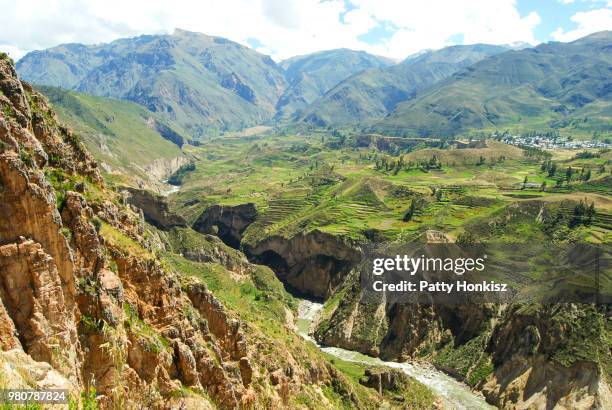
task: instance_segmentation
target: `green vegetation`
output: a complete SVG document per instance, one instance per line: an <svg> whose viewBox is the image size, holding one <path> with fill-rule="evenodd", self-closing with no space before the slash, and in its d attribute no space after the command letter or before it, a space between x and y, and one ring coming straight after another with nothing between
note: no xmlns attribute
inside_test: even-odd
<svg viewBox="0 0 612 410"><path fill-rule="evenodd" d="M275 322L280 326L285 322L287 301L292 303L292 298L284 289L273 274L264 271L269 269L262 267L254 271L251 276L239 277L229 275L225 267L216 263L208 263L194 262L174 254L167 254L164 258L166 265L171 269L184 275L196 277L206 284L209 289L229 308L239 313L244 320L256 322Z"/></svg>
<svg viewBox="0 0 612 410"><path fill-rule="evenodd" d="M425 409L432 408L437 397L427 387L410 377L402 374L400 373L394 386L389 389L382 389L383 397L393 408L412 409ZM323 352L324 357L336 368L356 384L363 383L366 371L391 372L397 372L397 370L393 370L381 367L375 367L356 362L343 360Z"/></svg>
<svg viewBox="0 0 612 410"><path fill-rule="evenodd" d="M612 232L612 152L608 149L564 150L504 144L514 136L610 141L610 101L602 91L609 77L609 32L595 34L569 44L551 43L528 50L506 52L504 47L482 45L450 47L416 56L392 67L381 58L347 50L336 50L290 59L280 67L268 58L229 41L179 30L171 36L149 36L96 46L68 45L24 57L18 69L32 80L124 100L113 100L50 87L40 87L59 109L59 115L78 131L65 141L76 146L80 135L102 164L109 186L121 185L129 176L146 180L167 175L168 161L182 156L189 160L167 179L181 189L170 197L171 208L192 224L209 205L256 204L258 217L243 233L241 245L246 252L266 240L289 238L317 230L357 244L439 240L467 244L487 243L496 262L509 264L507 247L529 244L518 263L528 266L523 275L506 275L507 284L525 284L526 294L556 301L562 296L608 285L588 274L569 272L553 263L558 246L587 242L608 251ZM566 368L584 360L595 363L610 374L610 327L604 310L594 306L505 305L465 337L460 311L434 312L425 318L412 347L396 346L384 351L397 328L390 305L360 305L358 275L353 271L326 301L316 336L350 334L352 345L369 353L401 357L420 356L475 387L482 384L506 358L494 346L497 329L509 322L518 328L509 330L507 336L520 338L520 354L543 356ZM181 286L188 291L196 280L204 283L224 305L243 320L251 335L298 353L305 363L320 359L318 350L290 330L297 303L268 267L248 265L241 253L187 227L167 231L146 233L164 243L163 266L181 275ZM325 357L341 373L322 391L332 406L350 408L357 402L400 401L416 408L432 407L434 396L414 380L380 396L360 385L366 366ZM100 201L99 190L81 178L58 171L53 157L44 171L57 193L57 209L63 210L68 190L81 191L93 204ZM134 306L124 304L125 327L149 352L160 353L169 344L141 320ZM155 256L122 231L99 219L91 220L110 248L148 260ZM83 314L80 326L102 334L119 364L122 347L113 345L113 331L107 323ZM291 404L321 409L312 386L306 386ZM77 283L84 295L95 295L98 284L90 277ZM184 308L184 316L195 326L205 326L197 310ZM284 128L261 127L241 133L242 128L274 119ZM18 154L27 165L41 160L24 147ZM183 385L173 393L178 397L193 393ZM3 105L3 114L15 119L20 114ZM554 287L542 289L540 282L553 279ZM70 241L73 233L64 228L60 232ZM350 333L340 327L350 321ZM123 59L118 71L115 58Z"/></svg>
<svg viewBox="0 0 612 410"><path fill-rule="evenodd" d="M179 186L182 184L184 178L188 172L191 172L195 170L195 165L194 163L190 163L182 166L176 171L168 178L167 182L172 185Z"/></svg>
<svg viewBox="0 0 612 410"><path fill-rule="evenodd" d="M447 238L463 244L491 243L496 260L505 260L504 245L520 243L542 244L523 255L526 263L533 263L532 279L560 277L559 287L545 291L553 298L567 291L592 287L594 278L537 268L554 258L554 246L583 241L603 246L610 244L612 203L608 199L611 155L609 150L565 151L520 148L489 139L474 141L443 139L417 142L330 129L314 131L302 136L271 133L256 136L213 139L188 150L196 162L195 170L184 175L181 191L170 197L173 209L193 220L210 204L237 204L252 202L258 207L258 219L246 229L242 244L252 246L274 235L288 237L315 229L362 242L407 241L422 240L429 229L443 232ZM389 323L375 305L359 305L358 316L352 317L359 296L359 280L350 275L326 302L315 334L322 336L339 331L339 326L351 318L351 338L359 345L380 347L389 331ZM487 350L491 329L485 326L471 338L460 343L453 340L419 350L416 354L459 377L472 387L481 384L496 368ZM240 309L238 301L251 300L257 306L264 298L260 284L253 289L251 283L232 285L218 278L212 265L197 265L174 258L183 271L193 270L229 305ZM578 321L574 335L564 342L557 361L570 364L569 357L583 357L572 352L592 349L594 345L609 346L610 341L584 329L587 322L600 329L601 322L589 322ZM283 291L279 288L273 291L266 304L278 319L284 314L275 305ZM356 379L362 369L335 361L347 377ZM607 365L608 358L603 351L591 360ZM542 292L533 284L527 292ZM272 284L272 272L265 270ZM505 280L512 285L514 279L509 277Z"/></svg>
<svg viewBox="0 0 612 410"><path fill-rule="evenodd" d="M0 406L0 410L42 410L43 406L40 404L35 403L25 404L15 404L1 403Z"/></svg>
<svg viewBox="0 0 612 410"><path fill-rule="evenodd" d="M99 233L105 240L108 245L122 252L127 255L131 255L146 259L152 259L153 255L136 241L118 229L112 226L106 222L102 221Z"/></svg>
<svg viewBox="0 0 612 410"><path fill-rule="evenodd" d="M455 46L424 53L417 57L383 69L370 69L346 79L304 109L300 117L300 121L317 126L353 126L359 123L366 124L376 118L383 117L392 111L400 102L414 98L415 94L448 77L462 68L477 62L488 56L505 51L505 47L485 45L470 45L468 46Z"/></svg>
<svg viewBox="0 0 612 410"><path fill-rule="evenodd" d="M507 126L521 130L539 128L553 128L590 136L595 131L610 134L610 102L599 91L601 84L605 83L608 74L600 68L610 66L612 61L608 53L603 52L610 43L610 32L600 32L571 43L551 43L538 46L535 53L530 49L499 54L486 59L453 76L447 81L437 83L415 99L400 103L389 116L374 125L375 130L392 135L455 135L472 130L492 129Z"/></svg>
<svg viewBox="0 0 612 410"><path fill-rule="evenodd" d="M276 103L286 85L283 71L267 56L228 40L177 29L172 35L151 35L119 40L112 43L88 46L75 44L62 45L37 53L29 53L17 63L17 70L22 78L32 83L57 86L90 94L130 100L146 107L168 121L173 121L192 138L200 138L257 124L263 119L272 118Z"/></svg>
<svg viewBox="0 0 612 410"><path fill-rule="evenodd" d="M328 126L381 132L387 135L433 137L463 135L469 132L492 132L502 127L518 132L536 129L559 130L578 136L610 141L610 100L604 92L608 74L610 31L595 33L570 43L546 43L534 48L510 51L508 47L483 44L453 46L417 54L397 64L380 57L345 49L325 51L291 58L277 65L268 57L228 40L180 30L172 34L144 36L91 46L67 44L27 55L17 63L17 70L23 78L35 84L48 85L95 95L129 100L140 105L141 112L134 116L135 107L125 104L134 120L144 112L159 121L159 126L151 127L172 140L197 139L238 131L272 121L299 131ZM82 116L91 129L108 136L108 118L91 111L92 101L74 103L75 94L47 88L46 92L73 117ZM105 140L90 143L90 148L100 150ZM94 101L96 106L105 105L101 100Z"/></svg>
<svg viewBox="0 0 612 410"><path fill-rule="evenodd" d="M603 312L592 305L585 305L582 309L574 311L567 309L560 309L552 315L551 326L557 326L565 329L565 338L569 341L553 353L553 359L568 367L579 361L593 361L603 363L608 375L612 375L612 361L610 357L609 347L612 340L610 322Z"/></svg>
<svg viewBox="0 0 612 410"><path fill-rule="evenodd" d="M150 173L155 161L171 160L183 155L180 148L186 141L185 132L178 126L160 118L160 116L136 104L130 102L83 94L52 87L40 86L37 88L49 99L62 122L70 125L77 134L81 136L87 148L99 161L105 165L103 169L122 172L126 175L134 175L146 180L151 177ZM159 163L158 167L163 169L164 165Z"/></svg>
<svg viewBox="0 0 612 410"><path fill-rule="evenodd" d="M93 387L89 387L89 389L81 392L80 396L80 400L78 400L71 398L68 405L68 410L98 410L98 404L96 400L96 389Z"/></svg>
<svg viewBox="0 0 612 410"><path fill-rule="evenodd" d="M86 199L92 204L99 204L108 198L101 188L86 178L79 175L75 175L69 174L59 168L51 167L45 167L44 170L46 179L54 188L56 196L56 205L60 213L64 206L66 199L66 195L68 191L75 191L83 194Z"/></svg>
<svg viewBox="0 0 612 410"><path fill-rule="evenodd" d="M444 348L435 353L434 363L441 368L450 370L466 381L469 385L473 387L488 376L493 370L489 355L485 351L488 335L486 331L466 343L455 347L452 342L447 344Z"/></svg>
<svg viewBox="0 0 612 410"><path fill-rule="evenodd" d="M149 352L158 353L163 350L167 350L169 347L168 341L163 337L157 334L154 329L142 321L134 307L128 303L124 303L123 308L125 315L125 320L124 325L127 331L135 334L138 338L138 343L142 344L145 351Z"/></svg>
<svg viewBox="0 0 612 410"><path fill-rule="evenodd" d="M389 60L384 58L371 55L365 52L346 49L340 49L317 52L303 56L292 57L281 62L280 66L284 69L288 85L277 105L277 118L288 118L297 111L307 106L343 80L357 73L367 69L387 67L393 63Z"/></svg>
<svg viewBox="0 0 612 410"><path fill-rule="evenodd" d="M175 254L168 254L163 258L166 267L188 277L194 277L202 281L223 304L238 314L243 321L248 324L247 331L255 337L268 337L270 342L282 348L290 349L295 354L306 355L301 357L307 367L310 361L318 360L320 352L314 345L306 342L286 325L288 311L296 308L295 299L286 292L282 284L271 270L262 266L257 267L247 276L231 274L221 265L214 263L200 263L187 260ZM339 372L332 386L323 386L323 394L337 408L351 409L355 407L353 402L355 398L365 405L369 406L380 401L380 397L374 390L361 386L354 372L355 367L346 362L333 360L323 355ZM314 399L318 394L312 390L314 386L303 386L303 390L297 395L291 398L296 405L309 405L313 408L328 408ZM432 392L416 381L406 393L417 392L424 397ZM183 286L189 286L189 279L183 279ZM264 354L271 354L268 352L260 352ZM191 314L185 314L189 318Z"/></svg>
<svg viewBox="0 0 612 410"><path fill-rule="evenodd" d="M591 182L595 188L608 176L608 172L597 173L598 162L611 160L610 152L602 153L599 158L580 159L581 166L574 159L555 157L549 161L563 170L569 166L577 170L569 184L557 185L560 175L550 175L541 168L542 160L534 156L526 156L520 148L489 140L482 147L458 149L452 147L442 148L392 148L394 155L369 146L361 147L359 137L350 134L338 148L330 149L327 143L335 138L329 133L320 132L304 137L274 135L212 140L199 147L189 147L189 154L195 158L197 168L184 176L181 191L171 197L173 208L193 222L208 204L237 204L251 202L257 204L259 219L247 229L244 241L248 243L275 234L289 237L295 233L317 229L362 239L376 234L388 239L416 237L426 228L442 230L453 238L464 231L463 226L479 218L485 217L515 202L537 199L549 202L588 200L588 206L594 203L596 214L609 212L610 204L593 191L581 195L583 184ZM591 168L590 181L579 180L583 168L585 176ZM412 214L408 221L403 219L412 207Z"/></svg>
<svg viewBox="0 0 612 410"><path fill-rule="evenodd" d="M0 52L0 60L7 60L12 64L10 65L14 65L14 63L12 59L8 54L4 52Z"/></svg>

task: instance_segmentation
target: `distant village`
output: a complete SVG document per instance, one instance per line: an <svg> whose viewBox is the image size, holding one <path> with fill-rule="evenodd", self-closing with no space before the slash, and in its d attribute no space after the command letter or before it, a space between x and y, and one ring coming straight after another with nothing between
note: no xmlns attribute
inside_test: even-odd
<svg viewBox="0 0 612 410"><path fill-rule="evenodd" d="M586 149L593 148L597 149L608 148L612 148L612 144L608 142L597 140L576 140L569 137L561 137L557 135L529 135L525 136L521 135L510 135L506 134L504 135L492 136L510 145L523 146L545 149Z"/></svg>

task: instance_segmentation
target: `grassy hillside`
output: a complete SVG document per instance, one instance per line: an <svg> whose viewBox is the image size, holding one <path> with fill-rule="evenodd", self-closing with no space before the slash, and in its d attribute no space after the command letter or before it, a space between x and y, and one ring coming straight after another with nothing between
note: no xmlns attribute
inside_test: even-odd
<svg viewBox="0 0 612 410"><path fill-rule="evenodd" d="M134 175L146 181L151 177L155 167L154 163L159 163L158 167L163 167L162 163L183 157L181 146L186 139L177 126L160 119L157 115L136 104L126 101L88 95L58 88L42 86L38 88L53 104L61 121L71 126L80 136L88 148L107 171L120 172L125 175Z"/></svg>
<svg viewBox="0 0 612 410"><path fill-rule="evenodd" d="M93 68L110 59L111 55L105 51L104 46L88 46L80 44L71 43L57 46L52 49L39 51L33 51L29 53L17 63L18 70L23 76L28 81L35 84L43 84L56 86L68 89L75 88Z"/></svg>
<svg viewBox="0 0 612 410"><path fill-rule="evenodd" d="M119 40L99 46L61 46L47 50L28 54L18 62L17 69L23 78L33 83L56 86L60 85L90 94L131 100L140 104L183 127L194 138L258 124L272 117L274 113L274 107L285 86L283 71L268 57L260 54L251 49L225 39L176 29L173 35L151 35ZM68 71L74 72L63 80L64 74Z"/></svg>
<svg viewBox="0 0 612 410"><path fill-rule="evenodd" d="M490 57L453 75L444 81L431 87L413 100L400 103L392 113L374 126L375 130L397 135L454 135L468 130L489 129L511 125L526 128L563 128L564 130L611 132L610 108L612 101L610 82L610 66L612 62L609 51L612 46L612 32L600 32L571 43L547 43L535 48L509 52Z"/></svg>
<svg viewBox="0 0 612 410"><path fill-rule="evenodd" d="M504 51L505 47L484 45L472 45L468 46L455 46L425 53L415 58L394 66L368 70L344 80L304 110L301 116L301 120L314 125L347 125L382 117L392 111L399 102L414 98L417 92L447 77L461 68L472 64L490 55Z"/></svg>
<svg viewBox="0 0 612 410"><path fill-rule="evenodd" d="M603 212L609 212L612 204L605 199L606 178L609 174L610 153L606 152L599 157L581 160L574 159L575 151L569 156L553 154L559 172L551 176L541 170L541 160L536 157L527 157L521 148L490 140L481 148L428 148L422 145L391 154L372 145L365 146L349 135L342 143L327 133L319 132L305 137L276 135L213 140L200 147L189 148L196 161L196 169L185 176L180 192L172 197L176 208L192 222L205 208L214 203L232 205L249 202L255 203L259 211L258 219L247 231L247 236L257 240L276 234L289 237L296 233L317 230L362 239L375 232L389 239L414 238L427 229L440 229L452 237L459 235L470 220L486 215L512 203L535 198L555 202L588 198ZM597 243L611 236L604 222L593 225L585 235ZM410 221L403 220L413 200L418 203L417 211ZM569 185L563 181L567 166L576 170ZM587 182L580 179L582 169L591 170L591 179ZM527 176L529 184L525 189L522 185ZM547 188L541 190L544 181ZM430 165L433 157L436 164Z"/></svg>
<svg viewBox="0 0 612 410"><path fill-rule="evenodd" d="M277 118L284 118L311 103L341 81L361 71L372 68L381 68L393 64L390 60L363 52L346 49L338 49L318 52L302 56L293 57L284 61L280 65L284 70L289 85L277 103Z"/></svg>

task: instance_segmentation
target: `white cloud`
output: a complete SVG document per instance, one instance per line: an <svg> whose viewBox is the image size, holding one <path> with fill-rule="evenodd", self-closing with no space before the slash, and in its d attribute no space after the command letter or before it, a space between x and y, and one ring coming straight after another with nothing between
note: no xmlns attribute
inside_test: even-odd
<svg viewBox="0 0 612 410"><path fill-rule="evenodd" d="M450 38L456 35L462 35L465 44L478 43L503 44L517 42L537 43L532 31L541 21L539 16L535 11L524 17L520 17L514 0L473 0L461 1L433 0L401 3L393 0L357 0L353 3L361 9L366 10L377 20L389 21L399 29L388 42L379 47L381 53L397 57L428 48L439 48L450 44Z"/></svg>
<svg viewBox="0 0 612 410"><path fill-rule="evenodd" d="M104 0L0 0L0 42L21 51L40 49L67 42L95 43L111 41L118 38L146 33L169 33L176 27L225 37L244 44L248 38L256 38L263 46L257 50L271 54L276 60L323 49L344 47L364 50L399 59L424 48L438 48L450 44L452 36L462 36L465 43L483 42L496 44L516 42L536 43L532 30L541 20L535 11L522 18L516 8L516 0L421 0L400 2L393 0L355 0L351 2L356 8L348 11L344 0L202 0L198 1L184 0ZM373 45L359 39L379 24L385 24L397 29L391 37Z"/></svg>
<svg viewBox="0 0 612 410"><path fill-rule="evenodd" d="M602 8L584 12L578 12L569 19L577 24L577 28L567 31L559 27L550 35L554 40L561 41L572 41L592 33L605 30L612 30L612 9L608 8Z"/></svg>
<svg viewBox="0 0 612 410"><path fill-rule="evenodd" d="M15 46L11 45L0 44L0 52L4 52L8 54L12 59L16 61L26 54L26 51L22 50Z"/></svg>

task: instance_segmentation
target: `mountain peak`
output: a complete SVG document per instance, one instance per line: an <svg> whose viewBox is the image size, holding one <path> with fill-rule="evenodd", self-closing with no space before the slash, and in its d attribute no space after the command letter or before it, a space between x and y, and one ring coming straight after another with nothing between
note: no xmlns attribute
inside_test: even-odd
<svg viewBox="0 0 612 410"><path fill-rule="evenodd" d="M91 46L59 46L53 49L28 54L19 61L17 69L23 78L33 83L60 87L99 96L126 99L139 104L154 112L159 114L180 125L193 139L227 130L234 130L266 121L274 115L275 105L286 84L283 72L270 58L249 48L225 39L177 28L172 34L142 36L117 40L110 43Z"/></svg>

